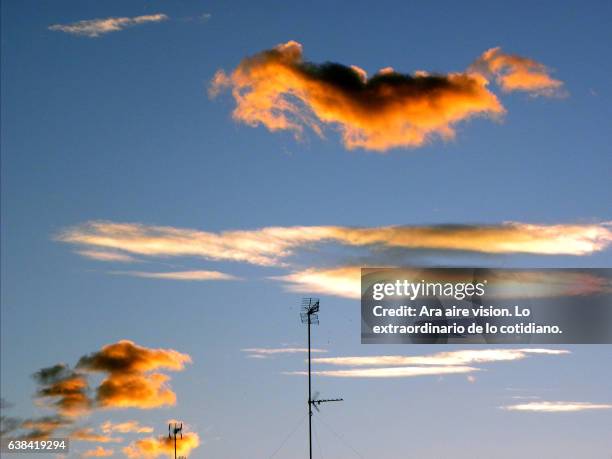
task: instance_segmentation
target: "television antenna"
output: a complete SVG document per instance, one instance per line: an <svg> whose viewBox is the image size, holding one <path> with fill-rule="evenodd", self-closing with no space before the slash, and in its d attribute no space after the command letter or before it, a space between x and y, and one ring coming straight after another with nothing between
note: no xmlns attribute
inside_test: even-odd
<svg viewBox="0 0 612 459"><path fill-rule="evenodd" d="M173 428L170 423L168 426L168 438L170 439L174 438L174 455L175 459L177 459L177 434L180 434L180 438L183 439L182 435L183 425L181 421L180 426L175 422Z"/></svg>
<svg viewBox="0 0 612 459"><path fill-rule="evenodd" d="M313 408L319 413L319 406L323 403L344 401L342 398L330 399L318 399L319 391L315 392L314 398L311 391L311 325L319 323L318 313L320 308L320 303L318 298L303 298L302 300L300 316L302 324L307 324L308 334L308 400L307 404L308 408L309 428L309 459L312 459L312 424Z"/></svg>

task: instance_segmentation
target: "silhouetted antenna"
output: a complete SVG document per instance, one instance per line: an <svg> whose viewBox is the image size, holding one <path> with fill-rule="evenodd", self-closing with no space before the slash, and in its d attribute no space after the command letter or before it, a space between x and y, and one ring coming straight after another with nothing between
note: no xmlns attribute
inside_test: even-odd
<svg viewBox="0 0 612 459"><path fill-rule="evenodd" d="M180 426L176 423L175 422L173 428L171 424L168 425L168 438L170 439L174 438L174 453L175 459L177 459L177 434L181 434L180 435L181 440L183 437L182 435L183 425L181 421Z"/></svg>
<svg viewBox="0 0 612 459"><path fill-rule="evenodd" d="M319 405L322 403L344 401L340 398L334 399L318 399L319 392L317 390L313 398L311 391L311 325L319 323L318 313L320 308L319 298L302 298L302 306L300 314L301 320L303 324L307 324L308 332L308 403L309 431L309 458L312 459L312 423L313 407L318 413L319 409Z"/></svg>

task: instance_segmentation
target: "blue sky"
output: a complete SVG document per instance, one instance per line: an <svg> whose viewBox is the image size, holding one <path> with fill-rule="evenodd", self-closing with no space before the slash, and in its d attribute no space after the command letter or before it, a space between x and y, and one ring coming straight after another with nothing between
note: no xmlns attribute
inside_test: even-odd
<svg viewBox="0 0 612 459"><path fill-rule="evenodd" d="M148 256L130 251L138 263L101 262L77 255L80 246L56 240L60 232L95 220L190 229L213 233L270 227L426 225L449 224L500 225L508 221L546 225L596 225L610 221L610 73L610 2L542 2L521 6L480 2L421 4L398 2L369 3L183 2L8 1L2 3L2 397L15 405L5 414L26 418L47 412L32 405L33 371L61 362L74 365L81 356L124 338L150 348L171 348L190 355L194 363L171 375L177 406L148 410L98 410L80 422L96 428L102 421L138 419L163 434L167 418L183 419L200 435L201 445L190 456L229 458L269 457L304 414L305 379L281 373L303 369L303 354L280 355L265 359L249 359L241 348L302 346L306 335L298 316L301 295L269 277L287 275L287 268L194 256ZM612 455L611 409L563 413L508 412L498 408L522 396L610 404L611 347L603 346L557 346L572 353L485 364L473 383L462 375L378 380L318 378L315 385L324 396L342 395L346 402L325 408L322 418L364 457L465 458L604 458ZM325 139L307 131L302 139L233 121L234 101L227 92L211 100L206 91L217 70L233 71L243 58L291 40L301 43L306 60L357 65L371 74L389 65L399 72L462 72L487 49L497 47L544 63L563 84L568 96L549 98L491 88L508 111L501 120L477 117L457 123L455 139L380 152L346 149L334 127L325 128ZM321 325L315 330L314 342L331 356L431 354L465 347L360 345L358 300L314 292L322 297ZM536 267L611 267L612 255L606 245L587 254L408 254L420 262ZM167 20L137 25L93 38L49 30L49 26L97 18L142 16L165 13ZM145 272L212 270L238 276L244 280L188 282L108 274L123 270ZM351 457L356 455L316 420L324 457ZM305 455L305 423L275 457L297 458ZM335 255L317 247L299 254L301 268L317 257ZM96 445L74 443L75 455Z"/></svg>

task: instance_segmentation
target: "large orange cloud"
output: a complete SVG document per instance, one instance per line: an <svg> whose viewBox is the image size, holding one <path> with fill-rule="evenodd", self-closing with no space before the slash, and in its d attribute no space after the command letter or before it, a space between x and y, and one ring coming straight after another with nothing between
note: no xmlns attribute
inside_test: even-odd
<svg viewBox="0 0 612 459"><path fill-rule="evenodd" d="M122 450L129 459L135 459L139 458L150 459L163 455L167 456L174 454L174 440L164 436L160 437L150 437L137 440L133 442ZM191 451L199 446L200 440L197 433L185 433L182 439L177 439L177 455L184 456L188 456Z"/></svg>
<svg viewBox="0 0 612 459"><path fill-rule="evenodd" d="M493 48L485 52L467 71L444 74L432 74L422 71L416 72L412 75L398 73L392 67L387 67L370 77L358 66L333 63L317 64L303 60L302 44L290 41L245 59L230 73L219 70L212 80L209 92L212 97L229 88L236 103L232 118L251 126L263 125L271 131L290 130L299 138L306 127L323 137L323 126L334 126L340 131L343 143L348 149L361 148L380 152L397 147L418 147L437 137L448 139L455 137L455 124L476 116L496 118L505 113L505 109L494 93L488 89L490 76L506 91L523 90L533 94L552 95L560 89L562 82L552 78L544 65L527 58L503 53L500 48Z"/></svg>
<svg viewBox="0 0 612 459"><path fill-rule="evenodd" d="M99 221L92 221L64 230L57 237L60 241L96 249L144 256L161 257L196 256L214 260L240 261L263 266L286 266L285 259L294 254L296 249L318 243L333 243L354 247L375 247L409 249L426 249L444 251L467 251L498 254L511 253L524 253L550 255L585 255L605 249L612 243L612 231L609 223L541 225L513 222L495 225L385 226L368 228L333 226L268 227L254 230L226 231L216 233L183 228Z"/></svg>
<svg viewBox="0 0 612 459"><path fill-rule="evenodd" d="M77 368L85 371L102 372L108 374L96 390L96 400L99 406L106 408L122 408L133 407L146 409L175 404L177 397L167 384L169 377L156 370L182 371L185 365L191 362L191 358L187 355L171 349L152 349L140 346L128 340L123 340L116 343L104 346L101 350L82 357L77 364Z"/></svg>
<svg viewBox="0 0 612 459"><path fill-rule="evenodd" d="M563 84L562 82L551 77L548 69L542 64L532 59L520 56L507 54L502 52L501 48L497 47L488 50L483 53L472 66L471 70L475 72L479 72L486 76L494 76L497 82L504 91L525 91L535 95L553 96L559 94Z"/></svg>
<svg viewBox="0 0 612 459"><path fill-rule="evenodd" d="M322 136L322 125L335 125L341 133L344 145L350 149L359 148L381 151L396 147L419 147L434 137L451 138L455 135L454 124L477 115L495 117L504 113L504 108L495 95L487 89L488 81L479 74L455 73L436 75L419 72L414 75L399 74L389 67L369 78L362 68L333 63L315 64L303 60L301 43L290 41L243 60L235 70L229 74L219 70L212 81L210 92L213 96L225 88L230 88L237 105L233 113L233 118L252 126L263 125L272 131L291 130L299 136L305 127L309 127Z"/></svg>

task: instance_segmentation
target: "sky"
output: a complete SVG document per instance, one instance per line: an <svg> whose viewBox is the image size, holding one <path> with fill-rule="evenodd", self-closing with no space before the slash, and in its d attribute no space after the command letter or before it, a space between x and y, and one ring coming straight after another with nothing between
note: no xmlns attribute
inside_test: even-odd
<svg viewBox="0 0 612 459"><path fill-rule="evenodd" d="M2 267L1 386L3 422L13 421L15 435L71 436L71 457L165 457L168 445L160 440L170 419L186 424L185 454L198 458L304 457L307 451L306 380L303 376L306 330L298 318L301 296L321 297L320 325L312 331L316 359L314 388L326 398L345 398L315 414L315 457L440 458L608 458L612 456L612 347L605 345L546 346L546 352L531 352L529 346L361 345L357 269L362 266L612 267L610 119L611 115L610 2L538 2L534 4L367 2L179 2L175 1L2 1L1 34ZM432 374L400 377L338 377L328 371L345 369L336 357L377 357L386 356L426 357ZM464 373L451 373L458 364L475 368Z"/></svg>

